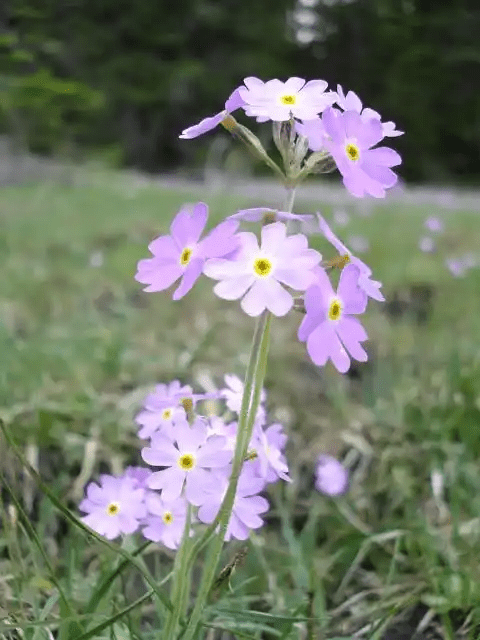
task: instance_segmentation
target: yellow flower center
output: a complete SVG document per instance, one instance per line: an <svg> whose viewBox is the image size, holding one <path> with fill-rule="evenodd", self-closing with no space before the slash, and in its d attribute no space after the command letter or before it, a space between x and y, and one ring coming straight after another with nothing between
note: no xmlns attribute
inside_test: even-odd
<svg viewBox="0 0 480 640"><path fill-rule="evenodd" d="M276 215L274 211L270 211L265 213L263 217L263 221L262 221L264 225L272 223L276 221Z"/></svg>
<svg viewBox="0 0 480 640"><path fill-rule="evenodd" d="M358 160L360 156L360 152L358 146L352 143L348 143L345 148L348 158L353 161L357 161Z"/></svg>
<svg viewBox="0 0 480 640"><path fill-rule="evenodd" d="M245 461L250 461L255 460L258 456L258 454L256 450L254 449L252 449L248 451L246 456Z"/></svg>
<svg viewBox="0 0 480 640"><path fill-rule="evenodd" d="M296 103L296 96L294 95L289 94L281 96L280 100L282 104L287 105L295 105Z"/></svg>
<svg viewBox="0 0 480 640"><path fill-rule="evenodd" d="M192 252L193 252L191 248L187 247L185 248L184 248L180 256L180 263L182 266L186 266L189 262L191 258Z"/></svg>
<svg viewBox="0 0 480 640"><path fill-rule="evenodd" d="M119 503L115 502L111 502L107 507L106 511L107 515L112 516L116 515L120 512L120 507Z"/></svg>
<svg viewBox="0 0 480 640"><path fill-rule="evenodd" d="M269 275L272 270L273 266L270 260L263 258L259 258L254 261L253 267L256 274L261 277L265 277Z"/></svg>
<svg viewBox="0 0 480 640"><path fill-rule="evenodd" d="M170 408L166 409L162 412L162 418L165 420L170 420L172 416L172 409Z"/></svg>
<svg viewBox="0 0 480 640"><path fill-rule="evenodd" d="M186 397L182 399L181 399L180 403L188 414L190 412L193 410L193 399L191 398Z"/></svg>
<svg viewBox="0 0 480 640"><path fill-rule="evenodd" d="M178 460L178 465L181 469L185 471L189 471L194 468L195 464L195 459L193 455L191 454L182 454Z"/></svg>
<svg viewBox="0 0 480 640"><path fill-rule="evenodd" d="M168 525L172 524L173 520L173 516L171 512L165 512L162 518L163 522L167 525Z"/></svg>
<svg viewBox="0 0 480 640"><path fill-rule="evenodd" d="M338 299L334 299L330 304L328 315L329 319L334 321L339 319L341 315L342 311L342 307L341 303Z"/></svg>

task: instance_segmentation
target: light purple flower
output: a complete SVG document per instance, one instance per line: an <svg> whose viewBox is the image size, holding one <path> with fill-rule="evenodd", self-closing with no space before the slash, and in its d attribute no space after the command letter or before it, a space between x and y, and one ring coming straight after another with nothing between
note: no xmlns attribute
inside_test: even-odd
<svg viewBox="0 0 480 640"><path fill-rule="evenodd" d="M226 387L220 390L219 395L225 399L227 407L234 413L239 414L240 412L242 401L244 388L244 384L240 378L233 374L225 374L225 381ZM262 405L266 400L266 393L264 389L262 389L260 397L260 403L257 411L256 420L265 419L266 413L265 409Z"/></svg>
<svg viewBox="0 0 480 640"><path fill-rule="evenodd" d="M182 131L179 137L185 139L193 139L213 129L225 119L231 113L240 108L244 105L243 99L240 96L238 87L230 96L226 102L224 110L210 117L205 118L197 124L193 125Z"/></svg>
<svg viewBox="0 0 480 640"><path fill-rule="evenodd" d="M344 373L350 368L350 359L349 354L355 359L361 361L367 361L367 355L360 343L369 338L358 320L351 315L364 313L367 302L367 295L357 286L360 272L357 266L348 263L343 269L341 273L337 292L335 293L326 272L319 267L317 271L317 282L306 291L304 298L306 314L298 330L298 337L300 341L306 342L307 350L313 362L322 367L330 358L339 372Z"/></svg>
<svg viewBox="0 0 480 640"><path fill-rule="evenodd" d="M144 467L136 466L130 466L125 469L124 476L132 479L137 482L137 487L145 489L147 488L147 482L152 473L151 470Z"/></svg>
<svg viewBox="0 0 480 640"><path fill-rule="evenodd" d="M275 121L286 121L292 117L304 120L313 119L327 107L335 102L336 94L332 92L324 93L328 83L320 79L307 82L303 79L291 76L285 83L277 79L270 80L265 83L254 77L244 78L245 87L239 87L239 93L245 104L244 108L247 115L256 117L260 121L270 120Z"/></svg>
<svg viewBox="0 0 480 640"><path fill-rule="evenodd" d="M142 449L142 457L145 462L154 466L166 467L166 469L154 472L147 483L151 489L162 489L162 498L167 501L174 500L180 496L185 485L185 498L192 504L197 505L203 494L204 487L210 482L210 470L225 467L231 460L233 453L225 448L225 438L218 436L207 437L207 424L198 418L192 427L186 422L176 424L174 442L161 434L153 434L151 441L151 446Z"/></svg>
<svg viewBox="0 0 480 640"><path fill-rule="evenodd" d="M253 208L240 210L235 214L231 215L226 219L241 220L249 222L257 222L262 221L271 223L277 221L283 221L287 223L291 221L299 223L301 228L305 233L311 230L315 219L312 214L296 214L263 207Z"/></svg>
<svg viewBox="0 0 480 640"><path fill-rule="evenodd" d="M322 257L318 252L308 248L307 238L301 234L287 236L285 224L278 222L262 227L261 234L262 241L259 249L257 237L251 232L242 232L237 234L241 242L241 246L234 259L212 259L205 264L204 272L207 276L221 281L214 286L214 291L219 297L230 300L237 299L243 296L241 307L248 315L258 316L267 308L276 316L284 316L293 306L293 297L280 283L297 290L305 290L316 279L312 270Z"/></svg>
<svg viewBox="0 0 480 640"><path fill-rule="evenodd" d="M389 168L401 164L401 158L397 152L387 147L381 147L371 148L382 140L384 136L380 122L376 120L363 121L360 115L355 111L348 111L341 113L330 107L325 110L322 117L322 124L329 137L325 142L325 146L333 157L337 166L343 177L344 186L356 197L362 197L367 193L378 198L385 197L385 189L393 186L397 180L397 175Z"/></svg>
<svg viewBox="0 0 480 640"><path fill-rule="evenodd" d="M154 258L140 260L137 266L136 280L147 285L143 291L153 292L165 290L181 277L181 283L172 296L175 301L182 298L192 287L202 272L205 262L209 258L217 258L229 255L238 247L238 241L235 232L238 227L238 222L231 220L226 220L213 229L206 237L200 240L200 236L206 224L208 213L208 208L206 204L200 202L195 204L192 211L185 207L181 209L172 222L170 229L171 235L160 236L151 243L148 247Z"/></svg>
<svg viewBox="0 0 480 640"><path fill-rule="evenodd" d="M229 450L233 452L235 448L237 439L238 423L236 422L225 423L223 419L217 416L212 416L208 419L207 426L207 436L221 436L225 438L225 449Z"/></svg>
<svg viewBox="0 0 480 640"><path fill-rule="evenodd" d="M283 432L283 426L277 423L269 426L264 430L259 424L254 430L252 438L249 444L247 458L251 461L249 465L256 474L268 483L273 483L280 479L290 482L291 480L288 474L288 466L283 451L286 445L287 437Z"/></svg>
<svg viewBox="0 0 480 640"><path fill-rule="evenodd" d="M148 514L144 522L144 527L142 531L144 537L155 542L161 542L167 547L171 549L176 549L180 544L185 527L187 510L187 501L181 496L175 500L167 502L159 495L151 491L147 493L145 502L148 510Z"/></svg>
<svg viewBox="0 0 480 640"><path fill-rule="evenodd" d="M424 227L429 231L433 233L440 233L443 231L444 227L443 221L439 218L435 216L429 216L424 222Z"/></svg>
<svg viewBox="0 0 480 640"><path fill-rule="evenodd" d="M390 121L382 123L380 114L372 109L368 108L362 109L362 103L358 96L353 91L349 91L345 96L341 85L337 85L337 104L345 111L355 111L361 115L363 121L367 121L373 119L381 122L383 135L386 137L394 137L403 135L403 131L396 130L396 126L394 122Z"/></svg>
<svg viewBox="0 0 480 640"><path fill-rule="evenodd" d="M88 514L80 519L93 530L111 540L122 534L130 534L135 532L138 528L140 520L146 516L146 507L144 502L145 490L139 487L136 479L124 476L119 478L108 475L101 475L99 484L91 482L87 487L86 496L79 505L79 509Z"/></svg>
<svg viewBox="0 0 480 640"><path fill-rule="evenodd" d="M372 273L371 269L362 261L358 257L354 256L351 252L340 240L334 233L321 215L317 213L320 231L324 236L337 250L343 256L348 256L349 262L357 266L360 271L358 286L365 292L367 296L379 301L384 301L385 299L382 293L380 292L381 282L370 279Z"/></svg>
<svg viewBox="0 0 480 640"><path fill-rule="evenodd" d="M247 540L251 529L259 529L263 524L260 514L264 513L270 508L267 500L257 494L263 490L265 483L261 478L255 476L244 468L239 479L231 516L226 532L225 541L235 538L241 540ZM203 504L199 508L197 516L200 521L209 524L215 519L227 489L229 478L219 473L215 479L216 481L209 484L205 491Z"/></svg>
<svg viewBox="0 0 480 640"><path fill-rule="evenodd" d="M318 457L315 473L315 486L318 491L333 496L344 494L348 487L348 473L341 463L332 456L323 454Z"/></svg>
<svg viewBox="0 0 480 640"><path fill-rule="evenodd" d="M424 236L420 238L418 245L420 250L425 253L431 253L435 251L436 247L435 243L433 239L427 236Z"/></svg>
<svg viewBox="0 0 480 640"><path fill-rule="evenodd" d="M315 152L324 150L326 147L326 140L328 136L323 126L321 117L315 117L314 119L306 120L302 122L296 122L295 125L297 133L302 136L308 139L309 148Z"/></svg>
<svg viewBox="0 0 480 640"><path fill-rule="evenodd" d="M194 408L197 401L206 398L208 394L193 394L192 389L189 385L182 386L180 382L176 380L168 384L160 384L155 386L155 391L147 396L144 403L144 410L137 415L135 420L141 427L138 433L140 438L148 438L155 432L160 431L168 437L172 437L172 430L176 420L184 420L186 416L185 407L189 408Z"/></svg>

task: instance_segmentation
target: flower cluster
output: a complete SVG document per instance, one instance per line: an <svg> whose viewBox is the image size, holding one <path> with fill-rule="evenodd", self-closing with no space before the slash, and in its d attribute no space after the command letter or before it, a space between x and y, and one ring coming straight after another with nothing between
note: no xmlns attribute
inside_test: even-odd
<svg viewBox="0 0 480 640"><path fill-rule="evenodd" d="M207 132L221 123L228 129L233 127L234 120L228 115L241 107L247 116L255 117L258 122L272 121L277 122L294 121L297 133L306 138L310 149L315 152L324 152L331 155L343 178L344 185L356 198L367 194L378 198L385 197L385 190L397 184L397 176L390 168L402 163L399 154L391 148L376 146L386 137L395 137L403 134L392 121L382 122L380 114L369 107L364 108L359 97L352 91L345 93L339 84L336 91L326 91L327 83L322 80L307 81L293 76L285 82L275 79L264 82L254 77L247 77L241 86L237 87L225 105L225 110L183 131L180 137L192 138Z"/></svg>
<svg viewBox="0 0 480 640"><path fill-rule="evenodd" d="M87 487L85 499L79 504L81 511L88 513L82 519L89 527L109 539L140 530L145 538L162 544L171 549L177 549L183 536L189 507L196 510L196 517L191 519L191 523L212 523L218 512L228 486L231 473L231 464L237 436L237 421L243 389L241 381L235 375L226 375L226 387L213 394L193 394L190 386L183 386L177 381L157 386L154 392L146 397L143 409L135 418L140 427L138 435L149 442L142 450L142 458L150 467L128 467L121 477L102 475L98 484L92 483ZM284 453L287 437L278 423L268 425L265 405L266 395L263 391L246 459L240 476L232 513L224 539L246 539L251 529L257 529L263 525L262 515L269 509L269 502L261 494L267 485L281 480L290 481L287 462ZM317 489L332 496L342 492L338 476L347 472L331 458L330 468L323 472L323 485L320 481L317 464ZM224 415L206 417L197 413L198 403L214 395L224 406ZM188 412L181 406L182 402L188 406ZM162 414L166 411L170 412L168 419Z"/></svg>

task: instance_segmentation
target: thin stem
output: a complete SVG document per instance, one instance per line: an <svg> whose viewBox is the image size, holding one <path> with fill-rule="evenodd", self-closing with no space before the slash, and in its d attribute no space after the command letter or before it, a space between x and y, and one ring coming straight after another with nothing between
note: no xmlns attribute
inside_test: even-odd
<svg viewBox="0 0 480 640"><path fill-rule="evenodd" d="M219 530L211 544L206 559L198 594L182 640L193 640L198 626L214 580L234 502L238 481L250 440L256 413L259 405L267 363L271 317L271 313L266 311L260 316L255 333L260 336L260 341L254 340L250 357L249 369L246 377L238 430L237 440L231 475L226 494L220 510ZM256 365L252 373L250 365L254 361ZM249 404L249 410L245 409Z"/></svg>

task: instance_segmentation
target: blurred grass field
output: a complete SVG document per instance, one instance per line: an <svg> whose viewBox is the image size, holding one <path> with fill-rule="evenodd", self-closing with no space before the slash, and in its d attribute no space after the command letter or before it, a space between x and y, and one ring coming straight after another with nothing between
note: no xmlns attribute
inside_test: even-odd
<svg viewBox="0 0 480 640"><path fill-rule="evenodd" d="M386 304L371 303L364 318L369 337L369 363L354 366L348 376L341 376L329 364L323 371L314 366L296 337L300 316L275 319L266 381L272 418L283 422L290 436L289 460L294 483L272 493L268 527L256 534L244 567L238 570L224 601L223 624L228 628L229 610L241 611L248 597L264 615L314 614L321 637L346 636L358 630L361 637L380 637L398 614L401 625L436 624L441 637L476 637L480 616L480 284L478 267L455 279L442 262L445 257L480 250L480 217L473 211L390 203L373 202L368 216L351 204L349 226L336 232L343 238L362 235L370 246L361 256L384 286ZM275 201L253 202L224 190L207 198L200 188L189 193L149 186L134 188L108 177L102 182L67 187L49 182L0 189L0 416L26 454L58 496L75 511L85 483L102 472L121 472L125 465L141 462L133 416L153 384L178 378L199 388L220 385L225 372L243 375L254 322L242 313L238 304L217 299L207 278L197 284L188 296L175 304L167 293L145 294L133 278L137 260L148 255L147 242L167 231L171 219L183 202L207 201L211 209L210 226L244 206L281 205ZM106 568L97 543L84 540L55 514L50 504L26 479L1 440L1 463L79 612L85 604L90 587ZM20 628L39 615L55 591L44 563L21 521L13 518L8 495L4 493L3 529L0 533L0 606ZM352 472L349 494L335 502L313 492L313 462L321 451L340 455ZM437 215L446 225L436 254L422 254L417 246L426 216ZM110 599L99 604L98 614L110 613L143 590L134 574L115 586ZM131 636L137 622L144 638L153 635L152 610L145 607L126 623ZM335 207L297 202L296 212L320 211L331 220ZM146 559L166 571L165 552L150 551ZM311 243L329 258L335 254L316 236ZM268 619L287 638L289 622ZM62 615L53 600L48 617ZM25 628L26 637L35 637L39 629Z"/></svg>

